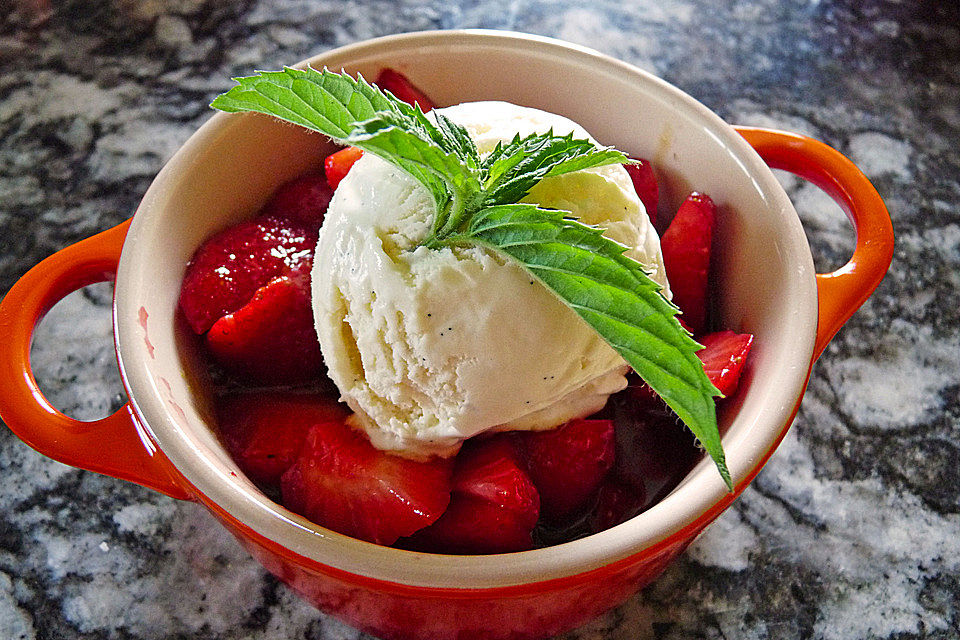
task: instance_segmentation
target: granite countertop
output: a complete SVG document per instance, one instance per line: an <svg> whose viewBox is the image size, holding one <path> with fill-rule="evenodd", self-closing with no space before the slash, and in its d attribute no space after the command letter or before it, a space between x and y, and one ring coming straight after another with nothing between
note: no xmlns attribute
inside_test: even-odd
<svg viewBox="0 0 960 640"><path fill-rule="evenodd" d="M793 429L754 483L651 587L565 638L960 638L960 151L960 11L957 4L843 0L711 2L702 1L448 0L16 0L0 4L0 294L33 264L55 251L128 218L163 163L211 113L205 105L235 75L288 63L339 45L394 32L475 27L507 29L557 37L592 47L651 71L690 93L732 123L769 125L816 136L849 155L874 182L891 210L898 240L892 269L876 293L839 333L818 363ZM261 569L200 506L47 460L0 428L0 639L345 639L362 635L309 607ZM111 344L109 285L71 295L41 324L33 351L36 374L55 405L79 418L100 418L124 403ZM843 263L853 244L853 232L837 207L816 189L785 176L822 272Z"/></svg>

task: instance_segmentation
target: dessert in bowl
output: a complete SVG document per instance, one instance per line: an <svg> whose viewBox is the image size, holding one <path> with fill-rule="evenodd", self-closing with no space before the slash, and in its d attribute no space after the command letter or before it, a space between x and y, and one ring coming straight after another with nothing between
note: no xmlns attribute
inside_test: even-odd
<svg viewBox="0 0 960 640"><path fill-rule="evenodd" d="M252 216L280 184L317 166L334 148L318 136L258 115L216 115L189 140L154 181L131 223L66 249L23 278L0 309L16 338L2 353L4 388L0 406L4 420L27 442L53 458L150 486L173 496L203 502L263 565L317 606L381 637L544 637L576 625L617 604L651 580L748 485L784 435L798 407L812 364L839 326L875 288L889 263L892 238L885 210L868 181L839 154L802 137L773 132L735 130L690 97L655 77L592 51L547 39L494 32L435 32L389 37L334 50L306 62L372 77L383 67L398 67L442 105L481 100L503 100L560 114L584 126L595 138L635 156L651 158L659 168L664 210L674 209L693 186L713 196L723 219L716 244L720 325L758 336L739 394L720 414L721 433L735 492L729 492L709 459L697 464L666 498L633 519L587 538L515 554L452 556L386 548L329 531L279 506L245 477L215 435L210 395L177 304L182 277L193 252L209 235ZM86 425L58 415L31 386L27 353L31 330L44 310L70 290L108 276L116 269L115 331L118 356L130 403L115 416ZM852 262L833 274L817 275L796 212L762 158L819 183L850 211L859 236ZM589 95L570 88L592 86ZM498 70L515 70L507 81Z"/></svg>
<svg viewBox="0 0 960 640"><path fill-rule="evenodd" d="M703 193L688 196L664 233L662 250L652 222L659 194L652 164L597 145L573 121L529 107L487 101L434 110L427 96L396 70L382 70L373 85L336 72L287 69L244 78L212 105L229 110L256 109L363 146L361 159L350 146L325 158L324 169L283 184L254 218L226 228L204 242L188 264L179 302L186 318L211 357L219 429L238 466L286 507L322 526L363 540L440 553L507 553L572 539L621 523L664 495L697 454L680 415L724 473L713 394L733 395L752 340L751 334L705 333L711 237L716 223L715 204ZM422 112L394 95L422 95ZM677 292L675 306L668 303L667 278ZM677 307L696 341L680 323Z"/></svg>

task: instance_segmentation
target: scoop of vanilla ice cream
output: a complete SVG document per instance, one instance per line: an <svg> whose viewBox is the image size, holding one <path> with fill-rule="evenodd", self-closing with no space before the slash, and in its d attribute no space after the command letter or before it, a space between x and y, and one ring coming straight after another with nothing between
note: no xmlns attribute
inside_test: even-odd
<svg viewBox="0 0 960 640"><path fill-rule="evenodd" d="M435 208L427 190L401 170L371 154L364 154L337 188L320 231L312 275L314 316L323 356L333 381L375 446L415 457L453 454L463 440L484 431L548 429L601 409L610 394L625 388L627 364L591 327L521 266L484 248L460 247L437 250L416 246L429 232ZM667 288L658 238L623 166L611 165L548 178L532 189L524 201L569 211L583 222L603 227L607 236L629 247L628 254L646 266L652 278ZM443 109L441 113L465 127L483 154L516 136L546 131L588 139L587 131L564 117L503 102L476 102Z"/></svg>

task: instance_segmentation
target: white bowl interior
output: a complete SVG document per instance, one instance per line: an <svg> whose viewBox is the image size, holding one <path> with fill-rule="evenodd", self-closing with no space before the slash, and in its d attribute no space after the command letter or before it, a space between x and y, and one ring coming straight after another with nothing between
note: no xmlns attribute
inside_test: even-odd
<svg viewBox="0 0 960 640"><path fill-rule="evenodd" d="M359 72L371 79L384 65L400 69L441 105L480 99L501 99L562 114L580 123L601 142L653 161L661 176L661 216L669 215L692 188L709 194L720 206L718 264L723 326L756 334L755 349L738 398L722 415L723 442L734 481L746 478L769 453L788 426L809 372L816 321L816 289L811 256L795 212L772 173L738 135L709 110L666 83L628 65L589 50L548 39L495 32L429 32L384 38L329 52L311 60L312 66ZM116 324L121 367L138 411L163 451L194 486L230 514L262 534L307 557L336 568L406 584L474 588L509 585L576 574L636 553L687 525L723 498L726 491L711 462L702 461L665 500L628 522L580 541L509 556L452 557L393 550L354 540L314 525L265 498L228 457L212 430L209 400L188 345L191 340L176 311L181 278L193 252L210 234L253 215L277 185L319 164L332 147L320 136L258 115L217 115L201 128L163 169L147 193L130 228L117 279Z"/></svg>

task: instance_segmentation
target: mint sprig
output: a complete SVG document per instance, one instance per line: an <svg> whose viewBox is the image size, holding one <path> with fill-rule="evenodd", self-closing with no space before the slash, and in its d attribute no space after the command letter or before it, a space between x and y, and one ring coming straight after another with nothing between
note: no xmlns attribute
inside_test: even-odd
<svg viewBox="0 0 960 640"><path fill-rule="evenodd" d="M616 350L680 417L713 459L728 489L734 490L720 441L713 396L721 395L706 375L696 353L701 347L677 320L678 309L661 295L661 287L648 276L641 264L625 255L626 247L603 236L601 230L564 216L568 213L518 203L543 178L593 167L628 162L625 154L570 135L558 136L551 132L515 138L482 157L465 129L437 112L428 115L363 80L325 70L287 68L236 79L237 85L211 102L213 107L228 112L252 111L270 115L324 134L340 143L357 146L403 169L430 191L437 209L430 232L420 243L429 248L460 245L480 245L515 260L558 296Z"/></svg>
<svg viewBox="0 0 960 640"><path fill-rule="evenodd" d="M484 204L489 205L510 204L518 202L527 192L543 178L597 166L626 162L627 158L620 152L614 149L598 147L589 140L573 138L572 134L565 136L557 136L550 132L543 134L535 134L522 139L517 136L507 145L499 144L483 161L483 188L487 195Z"/></svg>
<svg viewBox="0 0 960 640"><path fill-rule="evenodd" d="M456 183L466 181L470 174L469 165L460 164L462 145L428 119L419 108L407 104L369 84L361 76L355 79L347 75L312 69L295 69L287 67L281 71L260 72L256 75L234 79L238 84L229 91L215 98L211 107L228 112L256 112L276 117L323 134L343 144L350 144L386 159L406 171L429 190L439 211L446 209L451 197L457 195L456 189L449 191ZM459 162L447 162L452 154ZM455 179L462 172L464 180Z"/></svg>

